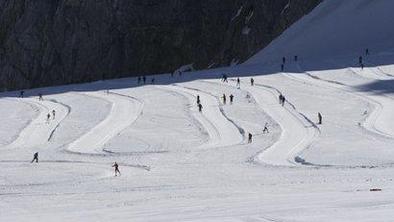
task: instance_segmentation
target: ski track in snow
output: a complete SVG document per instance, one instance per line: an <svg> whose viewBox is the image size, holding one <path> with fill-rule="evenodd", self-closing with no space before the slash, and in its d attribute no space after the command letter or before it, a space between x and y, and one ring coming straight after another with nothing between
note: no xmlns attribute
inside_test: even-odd
<svg viewBox="0 0 394 222"><path fill-rule="evenodd" d="M281 92L277 89L271 86L260 84L256 81L254 86L243 86L254 98L261 108L272 118L278 123L282 130L279 140L270 147L257 155L256 159L258 162L262 162L266 164L280 166L295 166L297 162L297 155L312 144L320 134L320 131L317 126L304 115L296 110L294 105L290 102L286 101L285 106L280 105L278 101L278 97Z"/></svg>
<svg viewBox="0 0 394 222"><path fill-rule="evenodd" d="M391 114L394 107L394 101L390 99L385 96L378 96L374 95L364 92L358 92L351 87L341 82L337 81L332 81L323 79L308 72L304 72L306 75L295 74L295 75L288 73L284 74L288 77L302 82L306 81L316 86L333 88L356 96L364 100L373 105L374 108L372 113L369 113L367 117L362 124L364 128L373 133L389 138L394 138L394 129L392 125L387 126L387 121L391 118ZM349 68L350 71L358 75L360 75L352 69L353 68ZM303 72L302 68L297 64L299 70ZM366 78L366 77L361 75L362 77Z"/></svg>
<svg viewBox="0 0 394 222"><path fill-rule="evenodd" d="M219 101L215 97L208 93L184 86L180 85L173 85L171 86L166 86L165 88L171 89L179 93L181 93L188 98L191 104L196 104L196 94L200 95L200 99L203 106L203 110L200 114L198 111L197 105L191 105L192 113L193 111L195 117L204 127L210 138L207 142L201 145L198 149L205 149L231 146L232 145L239 144L243 141L243 137L240 132L239 128L225 116L219 106Z"/></svg>
<svg viewBox="0 0 394 222"><path fill-rule="evenodd" d="M73 153L88 154L102 154L108 153L103 150L105 143L122 131L124 129L134 123L142 113L143 105L141 102L132 97L125 96L118 93L90 92L84 94L110 101L112 105L109 115L101 122L88 132L76 140L69 144L65 149Z"/></svg>
<svg viewBox="0 0 394 222"><path fill-rule="evenodd" d="M64 104L60 103L55 100L48 100L38 101L34 98L24 98L19 101L30 104L33 108L34 106L39 111L39 115L33 120L22 130L17 138L11 143L3 147L2 150L6 150L20 148L38 148L48 142L49 142L56 130L60 124L67 116L70 112L70 108ZM52 110L56 111L55 119L53 119ZM51 114L51 118L47 122L47 115L49 113Z"/></svg>

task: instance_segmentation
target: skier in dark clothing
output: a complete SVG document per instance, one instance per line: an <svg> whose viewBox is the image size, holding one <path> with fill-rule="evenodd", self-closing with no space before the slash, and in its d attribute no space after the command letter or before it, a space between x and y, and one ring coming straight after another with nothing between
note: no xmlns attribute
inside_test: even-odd
<svg viewBox="0 0 394 222"><path fill-rule="evenodd" d="M268 123L266 123L263 130L263 134L268 133L269 133L268 127Z"/></svg>
<svg viewBox="0 0 394 222"><path fill-rule="evenodd" d="M363 57L361 55L359 58L359 64L361 65L363 62Z"/></svg>
<svg viewBox="0 0 394 222"><path fill-rule="evenodd" d="M35 154L34 152L33 159L31 162L32 164L35 160L36 163L38 163L38 152L36 152Z"/></svg>
<svg viewBox="0 0 394 222"><path fill-rule="evenodd" d="M115 176L117 176L118 172L120 176L121 174L119 170L119 167L117 163L118 162L114 162L113 166L111 167L114 167Z"/></svg>
<svg viewBox="0 0 394 222"><path fill-rule="evenodd" d="M279 98L279 104L282 104L283 99L283 95L281 94L280 93L278 100Z"/></svg>
<svg viewBox="0 0 394 222"><path fill-rule="evenodd" d="M230 100L231 105L233 103L234 95L232 94L229 96Z"/></svg>
<svg viewBox="0 0 394 222"><path fill-rule="evenodd" d="M286 100L285 96L282 96L282 101L281 102L282 106L284 106L286 101Z"/></svg>
<svg viewBox="0 0 394 222"><path fill-rule="evenodd" d="M296 56L298 55L294 56L294 61L297 62L298 60L298 56Z"/></svg>
<svg viewBox="0 0 394 222"><path fill-rule="evenodd" d="M50 118L51 117L49 112L47 115L46 123L49 124Z"/></svg>
<svg viewBox="0 0 394 222"><path fill-rule="evenodd" d="M254 87L254 79L252 77L250 81L252 87L253 85Z"/></svg>
<svg viewBox="0 0 394 222"><path fill-rule="evenodd" d="M237 81L237 87L240 88L240 80L238 76Z"/></svg>
<svg viewBox="0 0 394 222"><path fill-rule="evenodd" d="M222 97L223 101L224 106L226 103L226 95L224 93Z"/></svg>
<svg viewBox="0 0 394 222"><path fill-rule="evenodd" d="M282 57L282 64L285 64L286 62L286 58L284 57Z"/></svg>
<svg viewBox="0 0 394 222"><path fill-rule="evenodd" d="M40 92L38 95L39 97L39 101L43 101L43 96Z"/></svg>
<svg viewBox="0 0 394 222"><path fill-rule="evenodd" d="M24 91L22 91L24 90L20 91L20 98L24 98Z"/></svg>
<svg viewBox="0 0 394 222"><path fill-rule="evenodd" d="M200 104L200 97L201 96L197 95L197 105Z"/></svg>
<svg viewBox="0 0 394 222"><path fill-rule="evenodd" d="M144 75L142 78L143 80L144 85L146 82L146 77Z"/></svg>
<svg viewBox="0 0 394 222"><path fill-rule="evenodd" d="M365 51L365 54L368 55L369 55L369 51L368 47Z"/></svg>
<svg viewBox="0 0 394 222"><path fill-rule="evenodd" d="M54 110L52 110L52 115L53 119L55 119L56 111Z"/></svg>
<svg viewBox="0 0 394 222"><path fill-rule="evenodd" d="M201 103L199 104L198 105L199 112L202 112L202 109L203 107Z"/></svg>
<svg viewBox="0 0 394 222"><path fill-rule="evenodd" d="M249 133L248 136L248 143L252 143L252 137L253 137L251 133Z"/></svg>
<svg viewBox="0 0 394 222"><path fill-rule="evenodd" d="M322 116L320 112L318 114L318 124L321 125L322 123Z"/></svg>

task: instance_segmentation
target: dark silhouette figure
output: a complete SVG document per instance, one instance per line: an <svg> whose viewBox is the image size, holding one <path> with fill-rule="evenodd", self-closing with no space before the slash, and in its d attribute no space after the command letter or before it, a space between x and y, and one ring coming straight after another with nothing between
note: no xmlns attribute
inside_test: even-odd
<svg viewBox="0 0 394 222"><path fill-rule="evenodd" d="M359 58L359 64L361 65L363 62L363 57L361 55Z"/></svg>
<svg viewBox="0 0 394 222"><path fill-rule="evenodd" d="M201 103L199 104L198 105L199 112L202 112L203 107Z"/></svg>
<svg viewBox="0 0 394 222"><path fill-rule="evenodd" d="M53 119L55 119L56 111L54 110L52 110L52 115Z"/></svg>
<svg viewBox="0 0 394 222"><path fill-rule="evenodd" d="M200 104L201 100L200 102L200 97L201 96L197 95L197 105Z"/></svg>
<svg viewBox="0 0 394 222"><path fill-rule="evenodd" d="M286 58L284 57L282 57L282 64L285 64L286 62Z"/></svg>
<svg viewBox="0 0 394 222"><path fill-rule="evenodd" d="M38 95L39 99L39 101L43 101L43 96L40 92Z"/></svg>
<svg viewBox="0 0 394 222"><path fill-rule="evenodd" d="M24 91L22 91L24 90L20 91L20 98L24 98Z"/></svg>
<svg viewBox="0 0 394 222"><path fill-rule="evenodd" d="M51 118L50 113L49 114L48 112L47 117L46 123L48 124L50 120L50 116Z"/></svg>
<svg viewBox="0 0 394 222"><path fill-rule="evenodd" d="M146 77L144 75L142 79L143 79L143 84L147 83L146 82Z"/></svg>
<svg viewBox="0 0 394 222"><path fill-rule="evenodd" d="M249 133L248 136L248 143L252 143L252 137L253 137L251 133Z"/></svg>
<svg viewBox="0 0 394 222"><path fill-rule="evenodd" d="M321 125L322 123L322 116L320 112L318 114L318 124Z"/></svg>
<svg viewBox="0 0 394 222"><path fill-rule="evenodd" d="M226 95L224 93L222 97L223 101L223 104L226 104Z"/></svg>
<svg viewBox="0 0 394 222"><path fill-rule="evenodd" d="M281 64L281 70L283 73L284 69L284 64Z"/></svg>
<svg viewBox="0 0 394 222"><path fill-rule="evenodd" d="M36 163L38 163L38 152L36 152L35 154L34 152L33 159L31 162L32 164L35 160Z"/></svg>
<svg viewBox="0 0 394 222"><path fill-rule="evenodd" d="M232 94L229 96L230 100L231 105L233 103L234 95Z"/></svg>
<svg viewBox="0 0 394 222"><path fill-rule="evenodd" d="M294 56L294 61L297 62L298 60L298 56L296 56L298 55Z"/></svg>
<svg viewBox="0 0 394 222"><path fill-rule="evenodd" d="M114 167L115 176L119 175L117 174L121 175L120 170L119 172L119 167L117 163L118 162L114 162L114 163L112 167Z"/></svg>
<svg viewBox="0 0 394 222"><path fill-rule="evenodd" d="M365 51L365 55L369 55L369 50L368 47Z"/></svg>
<svg viewBox="0 0 394 222"><path fill-rule="evenodd" d="M361 62L360 66L363 71L364 68L364 64L362 63Z"/></svg>
<svg viewBox="0 0 394 222"><path fill-rule="evenodd" d="M240 78L238 76L237 81L237 86L239 90L240 87Z"/></svg>
<svg viewBox="0 0 394 222"><path fill-rule="evenodd" d="M266 123L263 130L263 134L268 133L269 133L268 127L268 123Z"/></svg>
<svg viewBox="0 0 394 222"><path fill-rule="evenodd" d="M250 81L252 87L253 85L254 87L254 79L252 77Z"/></svg>

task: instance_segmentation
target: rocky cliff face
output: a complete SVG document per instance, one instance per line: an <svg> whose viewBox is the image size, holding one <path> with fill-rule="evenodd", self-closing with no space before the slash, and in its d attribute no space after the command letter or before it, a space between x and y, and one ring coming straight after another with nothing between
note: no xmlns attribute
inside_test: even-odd
<svg viewBox="0 0 394 222"><path fill-rule="evenodd" d="M294 22L314 8L322 0L158 0L0 0L0 90L6 90L82 82L103 79L154 73L170 72L182 65L193 63L196 69L226 65L236 61L241 62L265 46Z"/></svg>

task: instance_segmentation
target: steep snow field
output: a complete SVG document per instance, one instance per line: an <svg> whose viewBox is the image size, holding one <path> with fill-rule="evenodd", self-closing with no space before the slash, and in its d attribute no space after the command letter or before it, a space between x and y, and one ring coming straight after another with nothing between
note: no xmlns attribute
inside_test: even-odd
<svg viewBox="0 0 394 222"><path fill-rule="evenodd" d="M325 1L266 48L242 65L219 69L185 73L181 76L155 75L155 84L138 84L135 78L130 78L42 89L26 90L26 98L17 98L18 92L0 93L0 221L222 221L226 222L349 221L392 221L394 216L394 63L393 30L389 28L394 20L394 14L390 13L394 2L389 0L332 0ZM121 176L115 177L111 167L114 161L119 163ZM39 152L40 163L30 163L34 152ZM277 101L280 93L287 98L283 106ZM230 77L228 82L221 81L220 76L226 72ZM286 57L284 72L280 71L282 57ZM363 57L364 70L358 65L359 56ZM198 111L197 96L201 99L202 111ZM56 110L56 116L47 120L47 115ZM38 93L44 93L44 101L38 101ZM323 116L322 124L318 124L318 112ZM249 132L253 135L252 142L247 141ZM230 102L230 95L234 95L234 102ZM269 132L262 132L267 125ZM372 192L373 187L382 190ZM254 77L254 85L249 84Z"/></svg>

